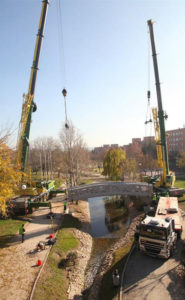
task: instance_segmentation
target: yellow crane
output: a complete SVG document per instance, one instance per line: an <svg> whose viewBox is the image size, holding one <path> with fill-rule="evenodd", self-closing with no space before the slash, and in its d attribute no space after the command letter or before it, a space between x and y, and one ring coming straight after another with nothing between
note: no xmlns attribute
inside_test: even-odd
<svg viewBox="0 0 185 300"><path fill-rule="evenodd" d="M166 166L165 162L163 158L162 147L160 131L160 128L158 120L158 112L157 108L152 108L152 113L153 117L155 136L156 144L157 156L158 166L161 170L162 168L162 173L161 177L159 181L156 181L155 186L157 187L164 186L169 187L173 187L175 182L175 176L170 170L168 175L167 173Z"/></svg>
<svg viewBox="0 0 185 300"><path fill-rule="evenodd" d="M29 140L30 130L32 118L32 113L36 111L37 107L34 101L34 96L37 76L39 60L40 56L41 48L43 37L46 18L49 1L47 0L42 0L42 6L40 18L38 31L36 41L30 77L28 92L27 94L23 94L23 100L21 118L19 128L17 147L17 162L21 169L25 173L30 173L27 162L28 162ZM36 183L28 182L35 188L27 188L23 193L35 195L44 191L41 185L36 190ZM31 177L30 179L29 181L31 181Z"/></svg>

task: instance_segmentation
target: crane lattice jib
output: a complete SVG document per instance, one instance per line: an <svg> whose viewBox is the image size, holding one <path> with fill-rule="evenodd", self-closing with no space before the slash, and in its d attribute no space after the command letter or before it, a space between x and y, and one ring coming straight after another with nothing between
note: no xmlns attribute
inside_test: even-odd
<svg viewBox="0 0 185 300"><path fill-rule="evenodd" d="M22 171L26 172L27 166L27 162L29 146L29 139L30 129L32 117L32 112L36 111L36 105L34 102L34 97L36 81L39 61L42 42L47 12L47 10L49 2L48 0L43 0L42 2L42 6L39 24L38 34L37 35L35 48L34 53L33 62L31 70L29 85L28 94L24 97L21 117L19 134L18 139L18 150L17 159L21 166Z"/></svg>
<svg viewBox="0 0 185 300"><path fill-rule="evenodd" d="M162 101L160 84L158 68L157 57L155 46L154 35L153 28L153 24L152 20L148 20L148 23L150 35L151 44L153 60L154 70L155 79L156 83L156 87L158 106L158 111L159 125L160 129L161 143L162 151L163 161L166 167L166 173L168 176L169 172L169 165L168 160L167 145L166 141L165 124L165 116L162 105Z"/></svg>
<svg viewBox="0 0 185 300"><path fill-rule="evenodd" d="M157 108L152 108L153 119L154 125L155 135L156 145L157 155L158 165L163 171L162 177L163 181L164 182L165 182L166 174L166 167L163 161L162 151L161 142L160 132L160 128L158 120L158 113Z"/></svg>

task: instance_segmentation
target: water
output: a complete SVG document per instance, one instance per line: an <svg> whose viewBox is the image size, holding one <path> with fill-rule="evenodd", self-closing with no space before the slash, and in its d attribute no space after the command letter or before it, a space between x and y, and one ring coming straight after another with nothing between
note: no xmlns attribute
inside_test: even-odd
<svg viewBox="0 0 185 300"><path fill-rule="evenodd" d="M128 221L128 217L127 210L124 204L124 199L120 196L107 196L105 197L97 197L88 199L90 212L91 222L91 235L95 238L103 237L110 238L117 238L121 236L125 230L125 226Z"/></svg>
<svg viewBox="0 0 185 300"><path fill-rule="evenodd" d="M93 246L90 261L89 261L85 276L85 286L84 284L85 295L84 299L87 299L90 288L101 264L104 258L106 252L118 239L120 237L125 235L126 231L129 221L127 210L124 204L124 199L119 196L107 196L105 197L97 197L88 199L90 212L91 222L91 234L93 238Z"/></svg>
<svg viewBox="0 0 185 300"><path fill-rule="evenodd" d="M88 200L90 212L91 222L91 235L94 237L100 237L107 236L109 233L109 231L105 223L105 214L106 216L105 209L104 198L100 197L96 197L94 198L89 198Z"/></svg>

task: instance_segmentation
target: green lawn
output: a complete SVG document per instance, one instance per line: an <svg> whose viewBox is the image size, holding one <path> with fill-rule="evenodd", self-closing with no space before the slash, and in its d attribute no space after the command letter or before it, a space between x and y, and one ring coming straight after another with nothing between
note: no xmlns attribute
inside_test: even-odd
<svg viewBox="0 0 185 300"><path fill-rule="evenodd" d="M175 187L180 188L185 188L185 181L183 180L176 180L175 183Z"/></svg>
<svg viewBox="0 0 185 300"><path fill-rule="evenodd" d="M80 224L77 219L76 219L71 216L65 215L65 217L62 224L62 228L58 231L56 244L53 246L43 271L39 280L37 284L33 299L36 300L43 300L47 299L56 300L54 299L66 300L67 298L66 294L68 286L67 272L65 268L62 266L62 262L65 260L68 253L75 252L75 250L78 246L78 241L72 232L72 228L79 228Z"/></svg>
<svg viewBox="0 0 185 300"><path fill-rule="evenodd" d="M55 189L54 187L55 190L60 188L61 185L65 183L65 180L63 179L59 179L61 180L55 180Z"/></svg>
<svg viewBox="0 0 185 300"><path fill-rule="evenodd" d="M79 181L79 185L83 185L92 184L93 182L93 180L92 179L88 179L84 178Z"/></svg>
<svg viewBox="0 0 185 300"><path fill-rule="evenodd" d="M179 200L179 205L181 209L185 210L185 195L181 196L183 197L178 198ZM175 185L175 187L180 188L185 188L185 181L183 180L176 180ZM182 201L184 202L181 202Z"/></svg>
<svg viewBox="0 0 185 300"><path fill-rule="evenodd" d="M5 220L0 220L0 248L3 248L17 232L18 231L20 226L25 223L25 221L14 219L9 219Z"/></svg>

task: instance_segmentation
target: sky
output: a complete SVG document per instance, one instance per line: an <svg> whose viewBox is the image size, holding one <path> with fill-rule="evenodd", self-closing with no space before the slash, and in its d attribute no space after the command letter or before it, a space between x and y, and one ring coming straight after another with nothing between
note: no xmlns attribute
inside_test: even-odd
<svg viewBox="0 0 185 300"><path fill-rule="evenodd" d="M59 139L59 133L65 121L64 99L61 92L64 86L67 90L67 116L82 135L88 147L94 147L106 144L115 144L124 145L130 143L133 138L142 138L146 135L154 134L153 129L145 126L147 107L147 89L151 89L151 107L157 106L154 76L147 23L147 19L152 19L154 23L154 31L160 78L163 108L168 113L168 119L166 123L166 130L182 128L185 123L185 20L184 16L185 8L185 0L50 0L41 52L34 100L37 104L37 111L33 114L30 135L30 141L40 137L51 137ZM22 106L22 94L27 93L36 37L41 9L41 0L0 0L0 101L1 105L0 116L0 129L10 127L13 133L13 141L16 142Z"/></svg>

